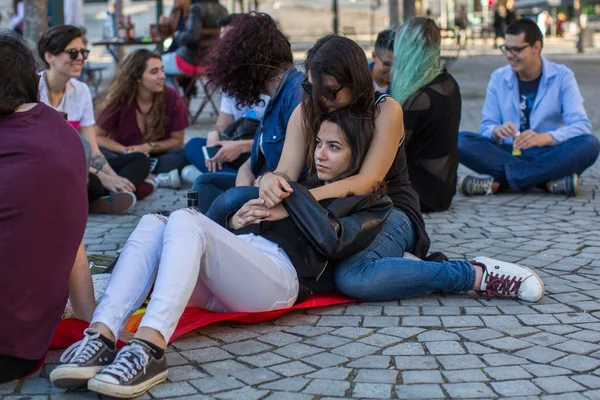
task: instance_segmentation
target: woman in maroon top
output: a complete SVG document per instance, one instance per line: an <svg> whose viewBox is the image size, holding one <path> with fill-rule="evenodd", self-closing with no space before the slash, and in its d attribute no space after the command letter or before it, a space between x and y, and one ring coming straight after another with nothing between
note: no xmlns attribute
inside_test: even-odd
<svg viewBox="0 0 600 400"><path fill-rule="evenodd" d="M70 279L82 272L72 268L84 233L88 209L86 180L87 170L83 145L78 135L57 111L38 101L38 77L34 58L26 43L14 34L0 34L0 59L12 61L0 63L0 185L2 191L0 205L0 382L16 379L31 371L45 355L55 328L64 310L69 292ZM85 279L74 286L86 284ZM84 265L87 272L90 285L89 269Z"/></svg>
<svg viewBox="0 0 600 400"><path fill-rule="evenodd" d="M180 186L179 172L188 162L183 149L184 139L184 129L190 125L186 105L176 90L165 86L165 76L160 55L141 48L127 56L119 67L113 81L101 97L97 109L99 113L96 124L98 142L108 160L116 154L127 154L133 152L139 152L158 160L154 170L157 186L177 188Z"/></svg>

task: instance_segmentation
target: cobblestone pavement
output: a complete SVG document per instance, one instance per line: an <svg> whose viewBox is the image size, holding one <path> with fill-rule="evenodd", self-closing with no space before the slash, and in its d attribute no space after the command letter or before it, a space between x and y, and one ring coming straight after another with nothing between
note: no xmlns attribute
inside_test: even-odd
<svg viewBox="0 0 600 400"><path fill-rule="evenodd" d="M546 283L547 295L538 305L505 299L476 300L460 295L436 295L394 302L354 304L294 312L274 322L257 325L216 325L201 329L172 344L167 355L170 367L169 381L155 388L142 398L231 399L425 398L486 398L507 397L557 399L600 399L600 277L599 200L594 196L600 182L600 168L597 164L583 176L583 193L576 199L537 193L468 198L457 195L450 211L426 216L427 227L433 242L432 251L444 251L449 257L468 258L484 255L535 267ZM133 216L90 216L85 241L89 253L115 253L123 244L141 215L152 210L177 208L184 205L184 191L160 190L149 199L139 203ZM503 64L500 56L459 60L453 71L462 87L464 99L462 127L476 130L487 79L493 68ZM38 376L0 386L4 399L92 399L98 396L91 393L67 393L50 387L47 377L61 353L52 351ZM598 130L600 119L596 99L600 92L595 80L600 62L589 58L577 59L557 58L574 69L582 89L593 124Z"/></svg>

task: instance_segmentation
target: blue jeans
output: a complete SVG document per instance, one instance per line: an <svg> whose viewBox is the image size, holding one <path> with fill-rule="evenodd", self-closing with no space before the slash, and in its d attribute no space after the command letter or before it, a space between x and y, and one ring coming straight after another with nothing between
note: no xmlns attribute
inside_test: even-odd
<svg viewBox="0 0 600 400"><path fill-rule="evenodd" d="M171 51L170 53L164 53L161 57L163 65L163 70L166 76L165 79L165 83L170 87L175 89L179 89L179 85L174 77L184 75L182 71L178 69L175 57L176 53Z"/></svg>
<svg viewBox="0 0 600 400"><path fill-rule="evenodd" d="M382 230L369 247L338 263L335 269L335 280L337 288L346 295L356 299L368 301L390 301L425 295L438 290L446 292L459 292L471 290L475 281L475 269L468 261L456 260L444 262L430 262L413 260L401 258L406 251L410 251L415 245L416 239L413 224L405 213L398 209L394 209L385 222Z"/></svg>
<svg viewBox="0 0 600 400"><path fill-rule="evenodd" d="M223 172L219 173L207 173L199 176L193 186L193 189L199 193L199 211L220 225L225 226L227 217L238 210L248 201L259 197L259 188L254 186L245 186L235 187L236 174Z"/></svg>
<svg viewBox="0 0 600 400"><path fill-rule="evenodd" d="M460 132L458 143L460 162L478 173L491 176L500 182L505 182L513 189L521 190L537 186L549 181L557 179L573 174L580 174L595 162L600 150L600 144L594 135L588 134L575 137L555 146L539 147L523 150L521 156L512 156L512 144L496 144L479 134L470 132Z"/></svg>
<svg viewBox="0 0 600 400"><path fill-rule="evenodd" d="M189 140L184 149L185 150L185 154L189 162L198 168L202 173L208 173L208 169L206 168L205 159L202 149L202 147L206 145L207 140L204 138L195 138L190 140ZM237 169L233 168L228 163L224 163L222 168L219 172L237 173Z"/></svg>

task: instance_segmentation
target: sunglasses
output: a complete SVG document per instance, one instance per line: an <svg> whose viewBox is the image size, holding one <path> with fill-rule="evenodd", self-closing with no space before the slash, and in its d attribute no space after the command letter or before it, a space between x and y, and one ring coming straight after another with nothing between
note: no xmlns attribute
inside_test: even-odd
<svg viewBox="0 0 600 400"><path fill-rule="evenodd" d="M506 45L502 45L498 48L502 51L502 53L506 55L508 53L512 54L514 56L518 56L521 52L521 51L530 46L532 45L530 44L526 44L526 45L519 47L507 47Z"/></svg>
<svg viewBox="0 0 600 400"><path fill-rule="evenodd" d="M88 58L90 51L86 49L76 49L72 48L70 49L66 49L64 52L68 54L71 60L75 61L78 57L81 52L82 57L84 61Z"/></svg>
<svg viewBox="0 0 600 400"><path fill-rule="evenodd" d="M337 99L338 94L344 87L343 85L338 88L326 87L323 88L323 97L328 100L333 101ZM313 84L309 82L307 77L301 84L304 91L308 96L313 96Z"/></svg>

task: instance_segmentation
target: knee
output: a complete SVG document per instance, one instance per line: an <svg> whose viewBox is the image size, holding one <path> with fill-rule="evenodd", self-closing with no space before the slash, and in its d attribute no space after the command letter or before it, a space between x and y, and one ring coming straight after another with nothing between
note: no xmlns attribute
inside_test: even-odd
<svg viewBox="0 0 600 400"><path fill-rule="evenodd" d="M482 136L476 133L465 131L463 131L458 133L458 146L459 148L463 147L468 144L479 139Z"/></svg>
<svg viewBox="0 0 600 400"><path fill-rule="evenodd" d="M168 226L170 230L180 231L189 230L197 225L194 216L199 215L197 212L187 208L177 210L170 214L168 221Z"/></svg>
<svg viewBox="0 0 600 400"><path fill-rule="evenodd" d="M202 138L194 138L187 143L184 148L185 153L189 160L194 158L202 157L202 147L206 145L206 139Z"/></svg>
<svg viewBox="0 0 600 400"><path fill-rule="evenodd" d="M598 156L600 152L600 143L598 139L592 134L581 135L581 147L586 150L589 156L595 160Z"/></svg>
<svg viewBox="0 0 600 400"><path fill-rule="evenodd" d="M131 162L136 164L137 165L141 168L147 168L147 169L149 173L150 167L150 158L145 155L146 154L135 152L137 153L131 153Z"/></svg>
<svg viewBox="0 0 600 400"><path fill-rule="evenodd" d="M335 270L335 283L336 287L339 291L347 296L355 299L369 301L375 298L372 292L377 292L378 289L373 287L366 278L364 273L359 272L368 270L373 261L366 260L362 260L359 264L350 266L338 265Z"/></svg>

